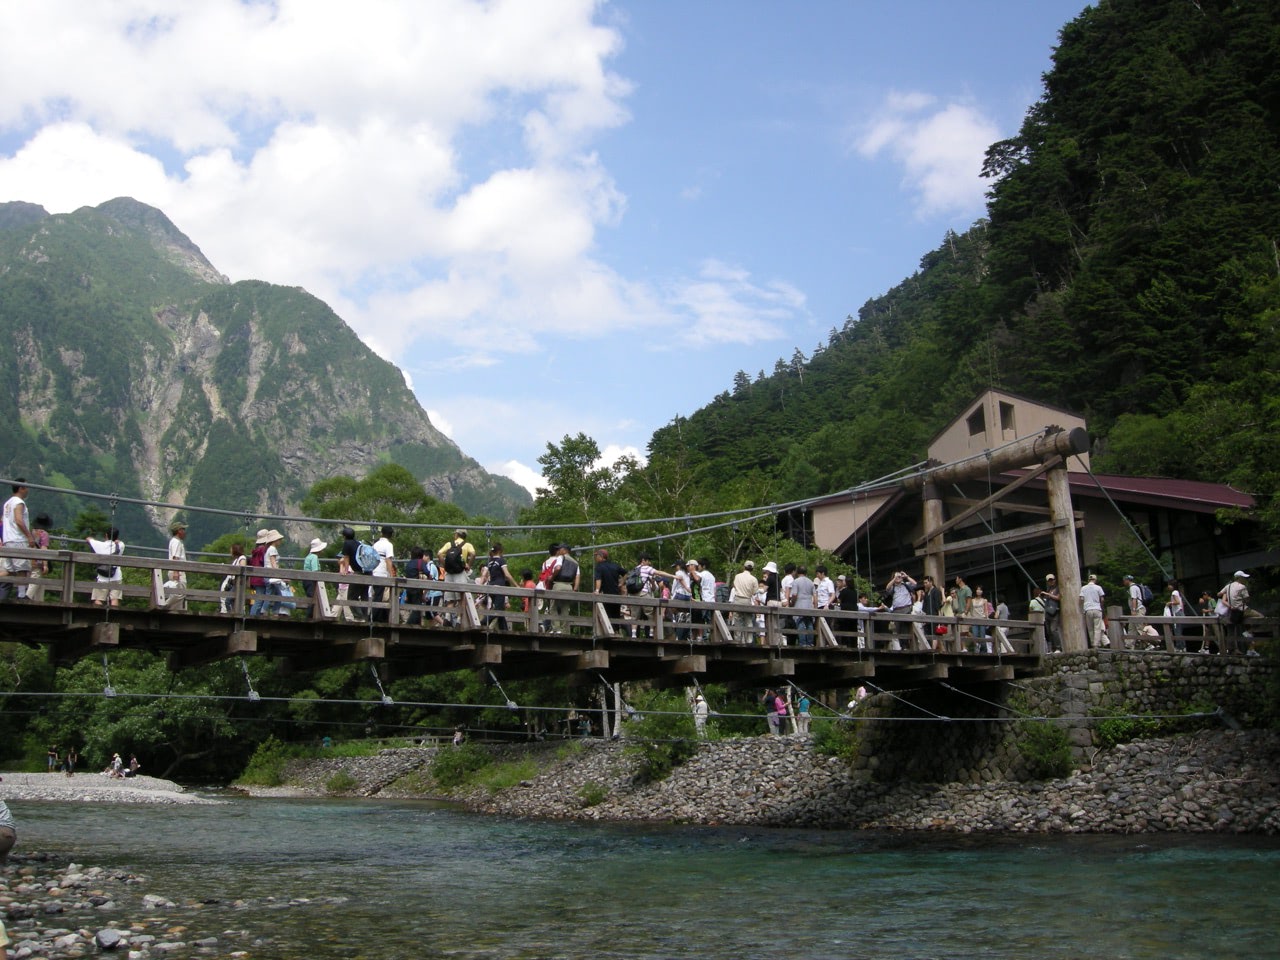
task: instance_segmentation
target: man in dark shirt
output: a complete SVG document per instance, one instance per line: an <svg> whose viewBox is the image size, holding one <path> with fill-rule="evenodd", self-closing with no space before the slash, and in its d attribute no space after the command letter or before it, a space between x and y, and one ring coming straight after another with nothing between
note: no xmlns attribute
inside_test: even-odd
<svg viewBox="0 0 1280 960"><path fill-rule="evenodd" d="M610 559L607 549L600 548L595 552L594 563L594 592L612 597L620 597L623 592L623 583L625 572L621 565ZM611 621L621 619L620 601L604 602L604 608Z"/></svg>
<svg viewBox="0 0 1280 960"><path fill-rule="evenodd" d="M358 620L365 620L368 612L358 604L367 602L368 592L368 585L352 583L348 587L348 601L349 607ZM361 571L356 559L359 543L353 529L349 527L344 527L341 532L343 539L341 554L347 557L351 571L357 574Z"/></svg>

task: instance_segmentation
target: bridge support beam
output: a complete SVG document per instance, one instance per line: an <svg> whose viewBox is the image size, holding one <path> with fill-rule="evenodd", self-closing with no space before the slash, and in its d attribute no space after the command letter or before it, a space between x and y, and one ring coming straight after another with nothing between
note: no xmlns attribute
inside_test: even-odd
<svg viewBox="0 0 1280 960"><path fill-rule="evenodd" d="M192 646L169 652L167 660L169 669L176 671L186 667L203 665L232 656L257 653L257 631L237 630L223 637L214 637Z"/></svg>
<svg viewBox="0 0 1280 960"><path fill-rule="evenodd" d="M472 665L477 667L502 665L503 659L503 647L498 644L480 644L475 647L471 657Z"/></svg>

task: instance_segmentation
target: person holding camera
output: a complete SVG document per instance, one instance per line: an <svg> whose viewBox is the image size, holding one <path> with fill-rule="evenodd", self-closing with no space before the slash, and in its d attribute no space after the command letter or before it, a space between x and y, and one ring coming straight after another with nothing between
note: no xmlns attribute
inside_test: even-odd
<svg viewBox="0 0 1280 960"><path fill-rule="evenodd" d="M886 586L886 591L890 596L889 607L892 612L897 613L910 612L915 592L918 586L916 581L904 571L896 571Z"/></svg>

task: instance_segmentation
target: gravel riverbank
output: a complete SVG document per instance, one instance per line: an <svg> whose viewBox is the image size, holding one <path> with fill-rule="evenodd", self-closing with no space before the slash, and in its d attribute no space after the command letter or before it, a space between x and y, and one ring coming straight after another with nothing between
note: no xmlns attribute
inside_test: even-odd
<svg viewBox="0 0 1280 960"><path fill-rule="evenodd" d="M224 802L189 793L172 781L145 776L114 778L92 773L77 774L69 778L61 773L18 773L0 772L0 798L9 801L93 801L127 803L192 804L208 804Z"/></svg>

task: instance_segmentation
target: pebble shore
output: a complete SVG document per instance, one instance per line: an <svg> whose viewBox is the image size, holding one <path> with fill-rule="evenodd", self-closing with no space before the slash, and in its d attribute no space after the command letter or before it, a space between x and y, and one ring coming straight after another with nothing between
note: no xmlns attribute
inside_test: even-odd
<svg viewBox="0 0 1280 960"><path fill-rule="evenodd" d="M135 960L193 957L246 957L251 954L234 946L248 935L234 929L215 935L194 934L187 919L206 905L176 903L163 896L145 892L146 879L133 874L82 865L39 852L24 851L19 822L19 845L0 872L0 912L9 940L8 960L59 960L108 952ZM171 781L142 776L120 779L88 773L67 777L60 773L2 773L1 796L9 802L56 801L162 804L206 804L224 802L193 795Z"/></svg>
<svg viewBox="0 0 1280 960"><path fill-rule="evenodd" d="M234 944L246 935L234 930L217 935L194 935L181 915L198 909L199 905L180 905L162 896L145 892L145 877L80 865L39 853L13 853L7 866L0 869L0 910L10 942L7 953L10 960L58 960L110 952L136 960L164 957L246 957L251 955Z"/></svg>
<svg viewBox="0 0 1280 960"><path fill-rule="evenodd" d="M115 778L93 773L83 773L68 777L60 773L20 773L0 772L0 797L8 801L88 801L163 804L213 804L223 802L186 792L181 786L171 781L145 776Z"/></svg>

